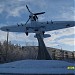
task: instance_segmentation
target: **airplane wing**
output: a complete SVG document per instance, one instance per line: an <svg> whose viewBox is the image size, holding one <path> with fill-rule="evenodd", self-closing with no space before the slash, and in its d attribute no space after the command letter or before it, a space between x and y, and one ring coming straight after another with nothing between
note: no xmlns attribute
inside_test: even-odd
<svg viewBox="0 0 75 75"><path fill-rule="evenodd" d="M16 32L22 32L35 33L35 31L41 31L39 30L44 31L49 31L56 30L60 29L67 28L75 26L75 21L52 21L54 22L50 21L52 22L38 22L36 27L36 24L34 28L32 24L32 27L31 24L23 25L19 25L5 26L0 28L2 31Z"/></svg>
<svg viewBox="0 0 75 75"><path fill-rule="evenodd" d="M45 27L45 31L49 31L61 29L72 27L74 27L75 25L75 21L56 21L52 22L53 21L49 22L42 23ZM41 26L42 26L42 25L41 24Z"/></svg>
<svg viewBox="0 0 75 75"><path fill-rule="evenodd" d="M26 25L11 25L13 26L5 26L0 28L0 30L4 31L15 32L26 32ZM28 27L30 25L28 24L27 24ZM31 30L31 32L32 32L32 31Z"/></svg>

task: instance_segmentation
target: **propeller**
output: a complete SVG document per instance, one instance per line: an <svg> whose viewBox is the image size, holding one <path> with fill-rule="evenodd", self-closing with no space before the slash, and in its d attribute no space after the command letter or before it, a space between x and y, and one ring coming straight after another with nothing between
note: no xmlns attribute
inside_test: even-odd
<svg viewBox="0 0 75 75"><path fill-rule="evenodd" d="M31 14L33 13L29 10L29 9L27 5L26 6L26 7Z"/></svg>
<svg viewBox="0 0 75 75"><path fill-rule="evenodd" d="M26 6L26 7L31 14L36 15L40 15L46 13L44 12L36 13L32 13L29 9L27 5Z"/></svg>
<svg viewBox="0 0 75 75"><path fill-rule="evenodd" d="M36 13L32 13L26 4L26 7L28 11L30 14L28 19L25 24L26 25L31 18L32 17L36 17L34 18L38 19L37 15L40 15L46 13L44 12Z"/></svg>
<svg viewBox="0 0 75 75"><path fill-rule="evenodd" d="M26 25L30 19L32 17L29 17L25 24Z"/></svg>
<svg viewBox="0 0 75 75"><path fill-rule="evenodd" d="M42 12L38 13L34 13L33 15L40 15L45 13L46 12Z"/></svg>

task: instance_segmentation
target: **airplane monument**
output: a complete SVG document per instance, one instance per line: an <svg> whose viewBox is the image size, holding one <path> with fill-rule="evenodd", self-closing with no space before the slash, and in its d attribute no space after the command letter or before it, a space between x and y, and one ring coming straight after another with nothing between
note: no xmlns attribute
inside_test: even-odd
<svg viewBox="0 0 75 75"><path fill-rule="evenodd" d="M46 34L45 33L46 31L50 31L55 30L67 28L75 26L74 22L75 23L74 21L52 21L52 19L49 23L48 21L46 22L39 22L38 19L38 15L44 14L45 12L36 13L32 13L29 9L27 5L26 6L26 7L30 14L28 19L26 23L24 24L18 25L20 24L9 26L5 26L0 28L2 31L11 32L22 32L26 34L28 36L29 33L35 33L35 36L33 37L37 38L38 42L38 54L37 59L40 60L52 60L52 58L48 52L47 50L44 42L43 39L44 38L50 37L52 35ZM28 23L30 19L30 21L32 22Z"/></svg>

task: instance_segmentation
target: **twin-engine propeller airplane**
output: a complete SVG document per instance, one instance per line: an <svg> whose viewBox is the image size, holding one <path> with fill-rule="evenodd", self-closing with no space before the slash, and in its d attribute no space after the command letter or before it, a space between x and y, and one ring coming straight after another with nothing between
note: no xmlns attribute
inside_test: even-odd
<svg viewBox="0 0 75 75"><path fill-rule="evenodd" d="M30 14L28 19L26 23L24 24L21 23L21 25L18 24L13 26L9 26L1 27L0 29L4 31L15 32L25 32L28 37L28 33L40 33L40 34L44 36L42 37L48 37L51 35L47 34L43 34L47 31L49 31L56 30L66 28L75 26L74 22L75 24L75 21L52 21L52 19L49 23L48 21L46 22L38 22L38 15L44 14L45 12L36 13L32 13L29 9L27 5L26 6L26 7L28 10ZM28 23L28 22L30 19L31 23ZM35 37L36 37L36 36L35 35Z"/></svg>

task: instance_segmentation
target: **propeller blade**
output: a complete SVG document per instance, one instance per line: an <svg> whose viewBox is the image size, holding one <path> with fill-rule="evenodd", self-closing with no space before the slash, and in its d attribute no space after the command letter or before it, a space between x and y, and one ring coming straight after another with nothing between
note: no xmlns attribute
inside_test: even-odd
<svg viewBox="0 0 75 75"><path fill-rule="evenodd" d="M32 13L29 9L27 5L26 6L26 7L30 13Z"/></svg>
<svg viewBox="0 0 75 75"><path fill-rule="evenodd" d="M46 12L42 12L38 13L34 13L34 15L40 15L45 13Z"/></svg>
<svg viewBox="0 0 75 75"><path fill-rule="evenodd" d="M30 17L29 17L25 24L26 25L30 19Z"/></svg>

